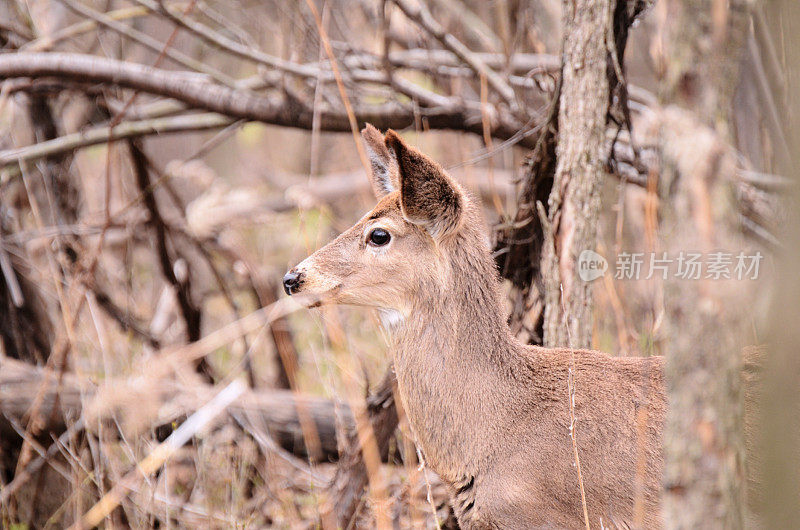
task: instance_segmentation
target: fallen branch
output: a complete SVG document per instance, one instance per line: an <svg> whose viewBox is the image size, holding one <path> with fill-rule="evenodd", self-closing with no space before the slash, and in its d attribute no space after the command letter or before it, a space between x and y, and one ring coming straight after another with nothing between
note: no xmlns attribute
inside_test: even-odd
<svg viewBox="0 0 800 530"><path fill-rule="evenodd" d="M329 399L295 394L289 391L275 390L246 391L229 408L231 414L251 418L266 427L267 432L281 448L301 458L306 458L308 454L298 412L299 408L313 421L319 437L323 461L336 461L339 456L337 444L337 420L347 432L355 432L355 422L348 406ZM0 434L14 436L13 431L3 418L10 417L19 421L26 417L36 397L37 392L45 376L46 369L6 358L0 365ZM54 377L45 390L40 415L45 422L40 431L57 435L67 430L70 418L81 418L84 412L84 404L91 402L97 391L91 383L66 373L60 386ZM199 397L208 397L214 393L214 388L206 385L189 388L169 382L158 385L155 394L150 396L158 403L171 405L168 417L156 418L159 423L169 423L188 413ZM111 413L113 409L104 412Z"/></svg>

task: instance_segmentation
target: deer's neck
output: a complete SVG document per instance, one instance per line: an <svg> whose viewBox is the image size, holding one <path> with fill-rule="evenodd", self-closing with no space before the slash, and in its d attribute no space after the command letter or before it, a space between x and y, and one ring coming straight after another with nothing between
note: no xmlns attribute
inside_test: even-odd
<svg viewBox="0 0 800 530"><path fill-rule="evenodd" d="M444 479L453 483L479 472L492 452L491 444L498 438L490 430L502 431L511 400L517 391L515 373L525 370L522 347L510 334L505 321L496 273L487 249L476 254L474 245L459 245L453 251L450 279L446 289L421 289L411 312L395 332L393 349L398 384L409 422L428 462Z"/></svg>

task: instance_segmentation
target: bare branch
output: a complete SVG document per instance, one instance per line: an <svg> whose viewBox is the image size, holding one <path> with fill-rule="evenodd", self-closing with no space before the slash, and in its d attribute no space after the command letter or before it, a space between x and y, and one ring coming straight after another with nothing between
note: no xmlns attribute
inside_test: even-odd
<svg viewBox="0 0 800 530"><path fill-rule="evenodd" d="M99 24L96 20L88 19L76 23L59 30L50 35L43 35L20 46L19 50L22 51L38 52L50 50L57 44L63 41L91 31L96 29ZM104 13L105 16L113 20L122 20L146 15L150 12L140 7L126 7Z"/></svg>
<svg viewBox="0 0 800 530"><path fill-rule="evenodd" d="M175 24L200 38L202 40L220 49L244 59L252 61L262 65L304 77L313 77L317 75L317 68L287 61L241 44L228 38L209 27L186 16L169 7L162 2L156 2L152 0L137 0L135 1L152 12L163 16Z"/></svg>
<svg viewBox="0 0 800 530"><path fill-rule="evenodd" d="M201 333L202 312L193 299L191 288L191 274L187 273L182 279L174 270L175 264L171 258L167 243L167 234L168 230L151 185L146 158L141 146L133 140L128 140L128 147L137 184L150 217L149 222L153 225L156 238L156 253L162 274L169 284L174 288L176 296L186 328L187 339L190 343L200 339ZM212 373L206 361L202 358L197 367L198 371L208 377L209 382L213 381ZM182 256L178 255L177 262Z"/></svg>
<svg viewBox="0 0 800 530"><path fill-rule="evenodd" d="M411 49L390 52L388 56L389 62L393 67L406 68L422 71L430 71L444 75L473 75L475 70L461 66L463 62L457 55L449 50L439 49ZM473 53L472 56L491 69L508 68L510 73L518 75L526 75L533 71L556 73L560 70L560 60L557 55L547 54L519 53L509 58L502 54L494 53ZM342 58L342 63L350 68L365 68L374 69L379 67L383 58L372 54L356 54Z"/></svg>
<svg viewBox="0 0 800 530"><path fill-rule="evenodd" d="M0 169L24 161L31 161L81 148L108 142L147 135L157 135L178 132L185 132L223 128L236 121L216 113L204 113L155 119L124 122L112 129L107 126L101 126L88 129L84 131L65 135L58 138L24 147L0 151Z"/></svg>
<svg viewBox="0 0 800 530"><path fill-rule="evenodd" d="M159 55L163 53L167 57L176 63L189 69L204 73L222 84L233 86L235 82L232 78L208 66L204 63L194 59L174 49L167 47L161 42L139 31L124 24L105 14L101 13L73 0L57 0L78 14L93 20L99 24L108 28L136 42Z"/></svg>
<svg viewBox="0 0 800 530"><path fill-rule="evenodd" d="M51 76L84 82L105 83L175 99L193 107L223 114L230 117L311 130L314 112L311 104L282 96L260 96L250 91L221 86L184 72L172 72L140 64L80 54L56 53L19 53L0 56L0 77L5 79L23 77L38 78ZM479 109L444 107L416 109L430 129L450 129L482 134L482 127ZM396 103L373 105L354 105L354 111L360 126L368 122L382 129L402 129L414 124L414 110ZM130 123L124 135L112 131L112 137L130 137L157 133L156 127L163 126L171 131L223 127L232 121L220 116L204 115L200 117L183 117L169 121ZM346 112L328 108L320 110L320 130L334 132L350 132L350 124ZM515 121L500 118L491 132L493 136L505 140L512 138L524 127ZM0 166L21 159L38 157L35 150L25 152L25 156L20 156L19 150L0 153ZM99 130L70 137L71 148L98 142L89 142L87 136L91 133L96 139L103 135ZM520 146L532 147L535 143L536 134L520 138ZM35 149L53 149L40 143Z"/></svg>
<svg viewBox="0 0 800 530"><path fill-rule="evenodd" d="M162 3L151 0L135 0L140 4L153 12L161 15L208 43L243 59L301 77L329 82L333 80L333 73L329 69L323 70L323 64L300 64L278 58L234 41L203 24L183 15ZM394 87L404 95L416 99L425 106L455 106L458 102L426 90L411 82L400 79L395 79ZM515 60L512 66L527 73L537 67L558 68L558 60L555 56L543 55L532 59L529 55ZM386 75L377 71L379 65L375 64L370 70L351 68L348 77L357 82L372 82L386 84L388 79ZM435 50L434 52L445 52L436 54L438 59L454 66L459 65L458 56L446 50ZM482 55L487 56L497 66L501 66L503 57L498 54L472 54L473 61L482 61ZM425 70L430 68L430 58L421 60L417 54L409 57L417 63L414 68ZM345 58L344 64L349 67L356 62ZM399 62L406 60L406 53L394 59ZM374 63L373 56L361 57Z"/></svg>
<svg viewBox="0 0 800 530"><path fill-rule="evenodd" d="M395 4L402 10L404 14L437 39L442 45L453 53L479 75L485 76L490 86L500 94L515 114L520 110L516 102L514 90L495 72L483 63L478 56L451 34L447 32L431 15L423 2L417 9L406 0L394 0Z"/></svg>
<svg viewBox="0 0 800 530"><path fill-rule="evenodd" d="M198 75L185 72L172 72L140 64L80 54L56 53L20 53L3 56L0 61L0 78L27 77L36 78L50 76L109 84L178 99L191 106L226 114L233 117L288 124L293 122L292 112L275 99L258 96L245 90L232 89L208 82Z"/></svg>

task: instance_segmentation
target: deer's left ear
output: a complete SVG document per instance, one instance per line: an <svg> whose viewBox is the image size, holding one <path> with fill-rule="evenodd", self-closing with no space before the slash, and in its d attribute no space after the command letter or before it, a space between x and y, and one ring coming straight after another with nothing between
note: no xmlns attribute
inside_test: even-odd
<svg viewBox="0 0 800 530"><path fill-rule="evenodd" d="M402 212L407 221L425 227L435 239L456 231L460 225L466 200L462 189L436 162L404 142L393 130L388 130L385 137L385 142L390 152L393 152L397 161L399 173L400 200Z"/></svg>

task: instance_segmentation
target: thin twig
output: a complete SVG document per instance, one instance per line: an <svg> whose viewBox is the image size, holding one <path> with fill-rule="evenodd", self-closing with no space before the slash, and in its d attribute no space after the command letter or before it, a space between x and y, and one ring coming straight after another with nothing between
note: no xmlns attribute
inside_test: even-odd
<svg viewBox="0 0 800 530"><path fill-rule="evenodd" d="M162 275L175 290L176 295L186 328L188 342L194 342L200 338L202 313L192 298L190 279L192 274L187 273L185 278L180 278L174 269L175 265L170 255L167 243L168 227L164 220L150 180L146 157L140 145L133 141L129 140L128 145L138 188L143 198L143 202L150 215L149 221L154 226L156 238L156 252ZM174 262L183 258L179 255Z"/></svg>
<svg viewBox="0 0 800 530"><path fill-rule="evenodd" d="M335 77L340 96L344 105L351 131L362 165L368 173L370 170L370 163L360 137L358 123L349 97L344 87L344 85L332 47L318 10L311 0L306 0L306 3L313 14L322 43L326 53L330 61L332 71Z"/></svg>
<svg viewBox="0 0 800 530"><path fill-rule="evenodd" d="M426 485L426 499L430 505L436 528L441 530L442 526L433 500L432 491L432 487L428 477L426 462L420 449L415 443L415 447L419 464L418 471L421 471Z"/></svg>
<svg viewBox="0 0 800 530"><path fill-rule="evenodd" d="M568 401L570 423L569 426L569 434L572 443L573 455L578 478L578 482L581 499L584 521L586 530L590 530L590 524L586 496L583 479L581 463L577 443L577 421L575 411L575 373L576 369L575 360L575 350L572 344L572 337L569 324L566 327L570 351L570 365L568 371ZM567 309L564 303L563 285L559 284L561 291L561 306L563 314L567 316Z"/></svg>
<svg viewBox="0 0 800 530"><path fill-rule="evenodd" d="M16 308L21 308L24 304L24 300L21 288L17 278L9 256L2 239L0 239L0 269L5 280L6 286L10 294L12 302Z"/></svg>

